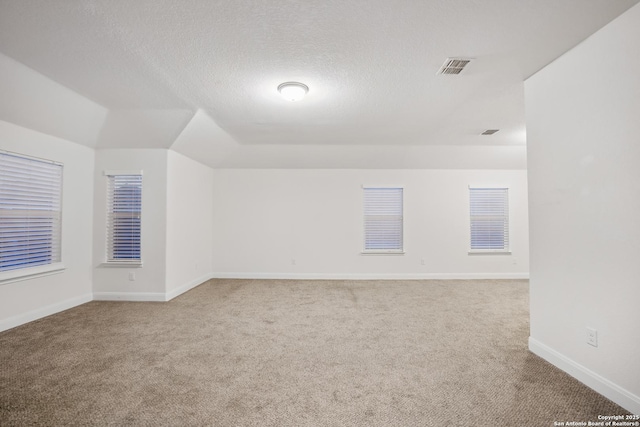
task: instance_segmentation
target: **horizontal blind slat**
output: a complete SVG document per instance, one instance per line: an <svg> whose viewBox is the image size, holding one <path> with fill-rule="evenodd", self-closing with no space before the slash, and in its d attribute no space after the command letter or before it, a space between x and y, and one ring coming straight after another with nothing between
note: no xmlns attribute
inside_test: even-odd
<svg viewBox="0 0 640 427"><path fill-rule="evenodd" d="M13 270L59 262L61 254L61 211L62 165L47 161L24 157L15 154L1 152L0 157L0 271Z"/></svg>
<svg viewBox="0 0 640 427"><path fill-rule="evenodd" d="M403 250L403 188L364 188L364 202L363 206L364 216L364 250Z"/></svg>
<svg viewBox="0 0 640 427"><path fill-rule="evenodd" d="M108 175L107 181L107 261L130 261L141 260L141 229L142 175Z"/></svg>
<svg viewBox="0 0 640 427"><path fill-rule="evenodd" d="M472 250L509 250L508 188L470 188L470 244Z"/></svg>

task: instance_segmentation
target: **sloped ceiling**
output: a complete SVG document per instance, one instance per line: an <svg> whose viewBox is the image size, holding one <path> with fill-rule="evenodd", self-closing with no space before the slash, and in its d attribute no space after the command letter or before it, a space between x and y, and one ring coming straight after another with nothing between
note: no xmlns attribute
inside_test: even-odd
<svg viewBox="0 0 640 427"><path fill-rule="evenodd" d="M640 0L429 0L417 1L355 0L135 0L0 0L0 53L81 96L92 108L91 121L101 120L100 126L77 123L81 131L62 130L63 136L96 148L171 148L204 163L217 167L397 167L421 167L464 147L500 157L519 150L523 167L526 140L522 81L634 5ZM56 111L66 105L32 95L34 101L17 109L5 104L0 107L0 119L60 134L46 113L31 104ZM306 99L293 103L279 97L277 85L291 80L304 82L310 89ZM458 56L475 58L459 76L435 75L446 58ZM500 129L494 136L479 136L487 128Z"/></svg>

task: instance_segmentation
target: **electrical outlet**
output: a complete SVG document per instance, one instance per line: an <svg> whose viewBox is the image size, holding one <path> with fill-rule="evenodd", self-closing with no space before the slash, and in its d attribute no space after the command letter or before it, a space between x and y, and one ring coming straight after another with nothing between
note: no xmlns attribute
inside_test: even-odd
<svg viewBox="0 0 640 427"><path fill-rule="evenodd" d="M296 265L296 259L291 259L291 263L292 265Z"/></svg>
<svg viewBox="0 0 640 427"><path fill-rule="evenodd" d="M587 328L587 344L591 345L598 348L597 330L596 330L592 328Z"/></svg>
<svg viewBox="0 0 640 427"><path fill-rule="evenodd" d="M128 277L129 281L135 281L135 272L129 272Z"/></svg>
<svg viewBox="0 0 640 427"><path fill-rule="evenodd" d="M421 259L421 265L424 265L422 266L426 265L425 260L426 259Z"/></svg>

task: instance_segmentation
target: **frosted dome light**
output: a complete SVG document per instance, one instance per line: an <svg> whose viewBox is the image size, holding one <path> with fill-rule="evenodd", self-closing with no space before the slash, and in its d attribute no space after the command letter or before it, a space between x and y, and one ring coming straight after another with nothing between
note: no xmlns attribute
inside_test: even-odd
<svg viewBox="0 0 640 427"><path fill-rule="evenodd" d="M298 101L302 99L306 94L309 90L308 86L298 82L286 82L278 85L278 90L282 96L286 99L290 101Z"/></svg>

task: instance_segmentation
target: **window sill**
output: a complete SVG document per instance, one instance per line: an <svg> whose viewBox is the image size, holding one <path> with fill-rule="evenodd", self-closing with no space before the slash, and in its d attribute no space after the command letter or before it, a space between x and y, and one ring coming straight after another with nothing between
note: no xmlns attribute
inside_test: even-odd
<svg viewBox="0 0 640 427"><path fill-rule="evenodd" d="M114 268L142 268L143 266L143 262L141 261L130 262L112 261L114 262L105 262L99 265L99 267Z"/></svg>
<svg viewBox="0 0 640 427"><path fill-rule="evenodd" d="M513 253L509 250L472 250L468 252L468 255L510 255Z"/></svg>
<svg viewBox="0 0 640 427"><path fill-rule="evenodd" d="M42 277L55 274L61 273L66 269L63 263L55 263L46 265L27 268L8 271L0 273L0 285Z"/></svg>
<svg viewBox="0 0 640 427"><path fill-rule="evenodd" d="M376 251L370 250L368 251L363 251L362 250L361 255L403 255L406 253L403 251Z"/></svg>

